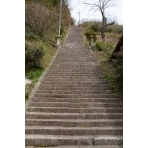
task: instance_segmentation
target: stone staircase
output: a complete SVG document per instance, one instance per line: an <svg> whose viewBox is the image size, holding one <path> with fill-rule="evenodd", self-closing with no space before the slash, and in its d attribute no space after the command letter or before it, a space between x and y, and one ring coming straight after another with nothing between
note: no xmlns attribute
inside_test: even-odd
<svg viewBox="0 0 148 148"><path fill-rule="evenodd" d="M123 143L122 135L123 133L122 125L123 123L123 108L122 100L119 99L117 95L111 92L109 84L105 81L104 77L101 72L94 55L92 51L84 47L81 32L77 26L72 26L69 33L67 40L64 46L60 48L58 53L53 63L45 75L40 85L36 91L31 101L26 110L26 138L25 140L26 146L35 146L39 147L56 146L66 146L70 148L70 146L75 145L80 146L84 145L88 145L94 147L98 146L104 148L119 148Z"/></svg>

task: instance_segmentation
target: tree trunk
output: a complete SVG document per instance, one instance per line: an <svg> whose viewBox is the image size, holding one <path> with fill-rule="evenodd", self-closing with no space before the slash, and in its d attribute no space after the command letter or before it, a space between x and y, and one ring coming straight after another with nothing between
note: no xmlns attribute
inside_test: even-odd
<svg viewBox="0 0 148 148"><path fill-rule="evenodd" d="M105 42L105 30L104 26L102 26L101 35L102 41Z"/></svg>
<svg viewBox="0 0 148 148"><path fill-rule="evenodd" d="M107 21L107 20L103 11L101 12L102 16L102 26L101 33L102 41L105 42L105 29Z"/></svg>

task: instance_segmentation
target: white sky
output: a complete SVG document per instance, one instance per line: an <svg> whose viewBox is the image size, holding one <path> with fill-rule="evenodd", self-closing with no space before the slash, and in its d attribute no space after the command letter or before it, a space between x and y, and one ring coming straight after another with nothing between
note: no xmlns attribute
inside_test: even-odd
<svg viewBox="0 0 148 148"><path fill-rule="evenodd" d="M96 1L97 1L97 0L69 0L70 4L70 8L72 8L71 13L72 17L76 19L77 23L79 18L78 12L80 11L81 12L80 19L82 20L86 19L84 20L100 20L101 22L101 15L99 11L93 12L94 11L89 12L89 7L86 7L86 5L82 4L84 1L86 2L86 1L90 3ZM117 23L119 24L123 24L123 0L115 0L115 6L110 8L106 9L106 17L110 16L108 17L112 18L116 18Z"/></svg>

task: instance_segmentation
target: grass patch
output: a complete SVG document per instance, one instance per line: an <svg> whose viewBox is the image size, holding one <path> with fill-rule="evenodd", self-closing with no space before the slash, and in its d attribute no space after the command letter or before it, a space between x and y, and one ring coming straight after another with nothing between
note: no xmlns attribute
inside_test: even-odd
<svg viewBox="0 0 148 148"><path fill-rule="evenodd" d="M114 61L110 61L102 62L101 64L101 68L103 73L106 77L107 81L110 83L112 88L115 93L118 93L121 98L122 98L123 92L123 66L122 59L118 60L120 59L117 60L117 59Z"/></svg>
<svg viewBox="0 0 148 148"><path fill-rule="evenodd" d="M103 43L106 45L103 45L102 50L103 51L97 50L96 49L97 53L98 61L99 62L103 73L107 80L111 85L113 92L117 93L122 99L123 91L123 55L116 59L112 59L111 61L110 57L115 47L112 43L112 45L109 43Z"/></svg>
<svg viewBox="0 0 148 148"><path fill-rule="evenodd" d="M122 35L123 31L123 27L124 26L115 24L115 25L108 26L106 29L106 42L102 42L101 38L98 38L97 36L97 40L95 42L93 47L92 48L95 52L97 55L98 62L100 65L103 73L107 80L111 86L114 92L118 94L122 97L123 95L123 52L122 52L114 59L110 59L111 56L116 46L118 41ZM89 37L86 36L91 35L93 34L91 33L95 33L96 35L100 35L100 25L102 25L98 22L95 22L92 21L88 22L84 22L81 26L83 31L85 35L84 37L86 46L89 46L90 42L90 41ZM85 34L86 33L88 34Z"/></svg>
<svg viewBox="0 0 148 148"><path fill-rule="evenodd" d="M116 39L120 39L121 35L122 34L117 34L113 32L109 33L110 32L106 32L106 37L111 38L111 37Z"/></svg>
<svg viewBox="0 0 148 148"><path fill-rule="evenodd" d="M108 61L108 60L110 57L115 47L115 45L114 44L109 42L105 42L105 43L101 41L96 41L95 43L95 47L92 49L95 50L97 52L98 60L99 63L105 62Z"/></svg>
<svg viewBox="0 0 148 148"><path fill-rule="evenodd" d="M33 82L37 82L38 80L38 79L43 72L45 70L41 67L36 67L38 68L34 68L30 69L27 73L26 71L26 77L32 81Z"/></svg>
<svg viewBox="0 0 148 148"><path fill-rule="evenodd" d="M47 66L49 65L53 58L57 50L57 49L52 46L52 45L48 43L32 32L28 33L27 32L26 43L26 47L27 49L26 56L29 50L29 53L31 50L42 51L44 53L41 58L37 58L38 56L38 54L32 54L32 51L31 54L32 55L29 55L31 63L30 66L26 61L25 70L25 77L29 79L33 83L25 85L25 100L29 99L29 94L30 96L31 92L39 78L42 74ZM36 65L35 62L38 62ZM33 53L37 53L35 52L33 52Z"/></svg>
<svg viewBox="0 0 148 148"><path fill-rule="evenodd" d="M27 84L25 87L25 100L29 99L30 93L31 95L32 90L34 87L39 78L42 74L44 70L44 68L40 67L38 67L34 68L36 67L32 68L25 72L25 76L30 80L31 80L31 84Z"/></svg>

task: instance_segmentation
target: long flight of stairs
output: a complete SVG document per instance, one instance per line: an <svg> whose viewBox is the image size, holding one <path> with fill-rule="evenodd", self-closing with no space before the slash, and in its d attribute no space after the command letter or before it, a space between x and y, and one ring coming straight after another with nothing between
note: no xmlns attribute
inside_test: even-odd
<svg viewBox="0 0 148 148"><path fill-rule="evenodd" d="M80 29L76 26L72 26L69 33L67 40L64 46L60 48L58 53L53 63L45 75L40 85L36 91L31 101L26 110L26 125L25 130L26 136L25 140L26 146L34 146L41 147L54 146L79 145L99 146L103 145L107 148L109 146L113 146L112 148L118 147L122 146L123 142L122 136L123 132L123 111L122 100L119 99L117 95L111 92L109 84L106 81L100 70L100 69L91 50L84 47Z"/></svg>

